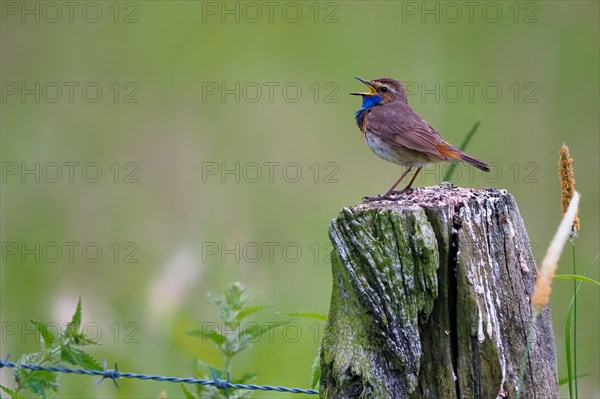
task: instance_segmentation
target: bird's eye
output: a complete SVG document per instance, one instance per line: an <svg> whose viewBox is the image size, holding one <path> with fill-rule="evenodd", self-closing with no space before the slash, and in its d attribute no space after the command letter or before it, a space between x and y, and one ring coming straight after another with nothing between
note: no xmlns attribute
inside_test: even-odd
<svg viewBox="0 0 600 399"><path fill-rule="evenodd" d="M383 85L380 89L380 92L385 93L389 91L388 87L384 86Z"/></svg>

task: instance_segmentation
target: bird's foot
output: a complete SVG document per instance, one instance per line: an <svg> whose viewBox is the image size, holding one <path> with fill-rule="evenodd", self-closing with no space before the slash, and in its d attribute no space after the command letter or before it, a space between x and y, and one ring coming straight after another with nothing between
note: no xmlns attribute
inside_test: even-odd
<svg viewBox="0 0 600 399"><path fill-rule="evenodd" d="M387 200L393 201L394 199L394 192L390 192L392 193L388 193L371 197L367 196L363 197L363 201L368 202L378 201Z"/></svg>
<svg viewBox="0 0 600 399"><path fill-rule="evenodd" d="M386 195L379 195L375 196L367 196L363 197L363 201L368 202L378 201L385 200L389 200L390 198Z"/></svg>
<svg viewBox="0 0 600 399"><path fill-rule="evenodd" d="M394 200L399 196L401 196L405 194L410 194L415 190L411 187L407 187L403 189L398 191L392 191L385 194L374 196L373 197L367 196L363 197L363 201L368 202L387 200L393 201Z"/></svg>

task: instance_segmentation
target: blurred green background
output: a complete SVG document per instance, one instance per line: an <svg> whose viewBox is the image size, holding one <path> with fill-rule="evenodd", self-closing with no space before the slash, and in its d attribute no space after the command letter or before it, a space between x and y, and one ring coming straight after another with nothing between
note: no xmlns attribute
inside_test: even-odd
<svg viewBox="0 0 600 399"><path fill-rule="evenodd" d="M273 321L285 318L275 312L305 311L328 312L331 286L327 228L340 209L387 189L402 170L376 157L363 142L353 119L361 100L346 93L364 89L354 76L370 79L387 76L406 81L411 105L450 142L458 145L476 120L483 121L467 152L495 165L492 175L462 165L454 182L461 186L505 188L515 196L528 229L536 259L540 261L560 219L560 188L557 173L558 150L563 141L570 146L581 203L581 232L576 244L578 270L598 280L599 224L599 2L582 1L465 3L362 1L334 2L201 2L197 1L83 2L6 2L2 3L1 47L2 215L3 262L1 272L2 357L39 349L27 320L66 322L80 297L90 336L103 343L91 352L126 371L190 376L193 355L218 365L222 361L211 345L183 333L219 319L207 296L234 280L244 282L257 303L274 305L255 320ZM322 324L298 320L299 328L264 339L234 361L234 373L260 371L256 383L308 387L310 366L322 337ZM599 290L587 284L580 292L578 341L579 363L581 398L600 395ZM127 380L116 390L111 383L92 385L93 378L61 376L61 397L156 397L165 389L169 398L183 397L179 385ZM565 377L564 323L572 282L558 279L553 285L552 304L560 374ZM442 165L424 172L417 185L437 184L443 172ZM570 248L560 262L559 273L571 273ZM2 370L2 385L13 386L10 370ZM284 398L303 396L272 393L255 397Z"/></svg>

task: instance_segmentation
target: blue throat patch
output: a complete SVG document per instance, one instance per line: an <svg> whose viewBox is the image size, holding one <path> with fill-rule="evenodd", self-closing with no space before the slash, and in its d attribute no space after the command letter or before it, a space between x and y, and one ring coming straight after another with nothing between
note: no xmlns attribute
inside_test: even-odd
<svg viewBox="0 0 600 399"><path fill-rule="evenodd" d="M380 96L376 94L372 95L363 95L362 98L362 108L358 110L355 114L355 118L360 125L360 121L365 110L376 105L380 104L382 100Z"/></svg>
<svg viewBox="0 0 600 399"><path fill-rule="evenodd" d="M366 109L379 104L382 100L380 96L376 94L373 95L365 96L362 97L362 109Z"/></svg>

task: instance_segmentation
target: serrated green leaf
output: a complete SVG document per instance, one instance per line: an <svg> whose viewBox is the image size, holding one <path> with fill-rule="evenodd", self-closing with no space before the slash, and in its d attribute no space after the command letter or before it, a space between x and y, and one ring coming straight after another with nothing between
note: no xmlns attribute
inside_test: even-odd
<svg viewBox="0 0 600 399"><path fill-rule="evenodd" d="M215 331L192 330L186 332L186 335L211 340L215 345L220 346L226 342L226 337L219 333Z"/></svg>
<svg viewBox="0 0 600 399"><path fill-rule="evenodd" d="M218 297L209 296L211 299L217 306L220 317L225 324L232 324L236 322L238 314L245 308L247 303L251 298L245 291L244 287L240 282L229 284L225 289L221 290L222 296Z"/></svg>
<svg viewBox="0 0 600 399"><path fill-rule="evenodd" d="M79 331L82 319L81 298L79 298L75 311L70 322L66 326L65 330L63 331L62 338L65 340L80 340L82 335Z"/></svg>
<svg viewBox="0 0 600 399"><path fill-rule="evenodd" d="M70 324L74 326L77 330L80 327L82 319L82 312L81 297L80 297L77 304L76 309L72 317Z"/></svg>
<svg viewBox="0 0 600 399"><path fill-rule="evenodd" d="M199 359L196 359L194 367L199 377L203 379L208 379L212 378L213 371L218 378L222 378L224 371L218 367L203 361ZM201 374L199 368L203 369L203 372Z"/></svg>
<svg viewBox="0 0 600 399"><path fill-rule="evenodd" d="M82 350L68 346L61 346L61 360L68 363L82 367L87 369L102 370L102 366L89 354Z"/></svg>
<svg viewBox="0 0 600 399"><path fill-rule="evenodd" d="M225 399L226 397L224 391L210 385L206 385L208 386L205 386L200 398L203 399ZM231 399L231 394L229 398L230 399Z"/></svg>
<svg viewBox="0 0 600 399"><path fill-rule="evenodd" d="M197 399L195 395L190 391L188 390L187 386L187 384L180 384L181 387L183 392L186 399Z"/></svg>
<svg viewBox="0 0 600 399"><path fill-rule="evenodd" d="M21 364L40 364L42 361L42 353L29 353L21 356L17 363L17 366L13 370L13 372L17 385L24 386L32 375L33 371L26 369L21 367Z"/></svg>
<svg viewBox="0 0 600 399"><path fill-rule="evenodd" d="M61 358L62 361L72 364L77 364L75 359L76 355L73 353L73 349L69 346L64 346L60 348Z"/></svg>
<svg viewBox="0 0 600 399"><path fill-rule="evenodd" d="M290 322L281 322L265 324L253 324L243 330L240 336L239 344L239 348L236 353L244 349L259 340L264 334L281 327L289 323Z"/></svg>
<svg viewBox="0 0 600 399"><path fill-rule="evenodd" d="M561 274L559 275L555 275L554 278L557 279L563 279L576 280L580 281L594 284L600 286L600 282L588 277L580 275L568 274Z"/></svg>
<svg viewBox="0 0 600 399"><path fill-rule="evenodd" d="M43 370L36 370L35 372L34 370L22 386L27 389L41 397L45 399L48 397L46 391L48 390L52 392L52 394L58 392L59 388L57 381L58 375L52 372Z"/></svg>
<svg viewBox="0 0 600 399"><path fill-rule="evenodd" d="M248 372L239 377L234 379L232 377L231 382L235 384L246 384L254 380L258 373L254 372Z"/></svg>
<svg viewBox="0 0 600 399"><path fill-rule="evenodd" d="M38 395L39 397L43 399L47 399L47 396L44 387L44 385L39 383L38 381L30 380L29 380L23 387Z"/></svg>
<svg viewBox="0 0 600 399"><path fill-rule="evenodd" d="M314 319L326 322L327 320L327 315L325 314L314 312L285 312L281 314L283 314L288 316L295 317Z"/></svg>
<svg viewBox="0 0 600 399"><path fill-rule="evenodd" d="M0 385L0 389L10 396L13 399L24 399L24 397L17 393L2 385Z"/></svg>
<svg viewBox="0 0 600 399"><path fill-rule="evenodd" d="M317 354L317 355L313 361L311 368L309 386L313 389L318 389L319 387L321 374L320 355L321 354Z"/></svg>
<svg viewBox="0 0 600 399"><path fill-rule="evenodd" d="M65 340L66 345L70 344L79 346L98 345L100 344L88 338L87 337L83 331L79 331L71 335L71 337Z"/></svg>
<svg viewBox="0 0 600 399"><path fill-rule="evenodd" d="M252 314L266 309L270 307L271 306L265 305L257 305L259 306L254 306L246 307L239 311L236 316L236 321L240 321Z"/></svg>
<svg viewBox="0 0 600 399"><path fill-rule="evenodd" d="M35 329L40 333L42 349L47 349L51 348L55 341L56 337L53 333L48 327L47 323L39 322L33 320L29 320L33 323Z"/></svg>
<svg viewBox="0 0 600 399"><path fill-rule="evenodd" d="M223 298L226 304L231 308L240 309L244 307L246 303L250 300L250 296L246 293L244 285L239 282L236 282L229 285L223 292Z"/></svg>
<svg viewBox="0 0 600 399"><path fill-rule="evenodd" d="M101 364L91 355L86 352L82 351L79 352L81 352L80 357L80 366L87 369L98 370L102 370L103 368Z"/></svg>
<svg viewBox="0 0 600 399"><path fill-rule="evenodd" d="M249 390L238 389L234 391L233 394L230 394L230 399L246 399L252 397L253 393L253 391Z"/></svg>

